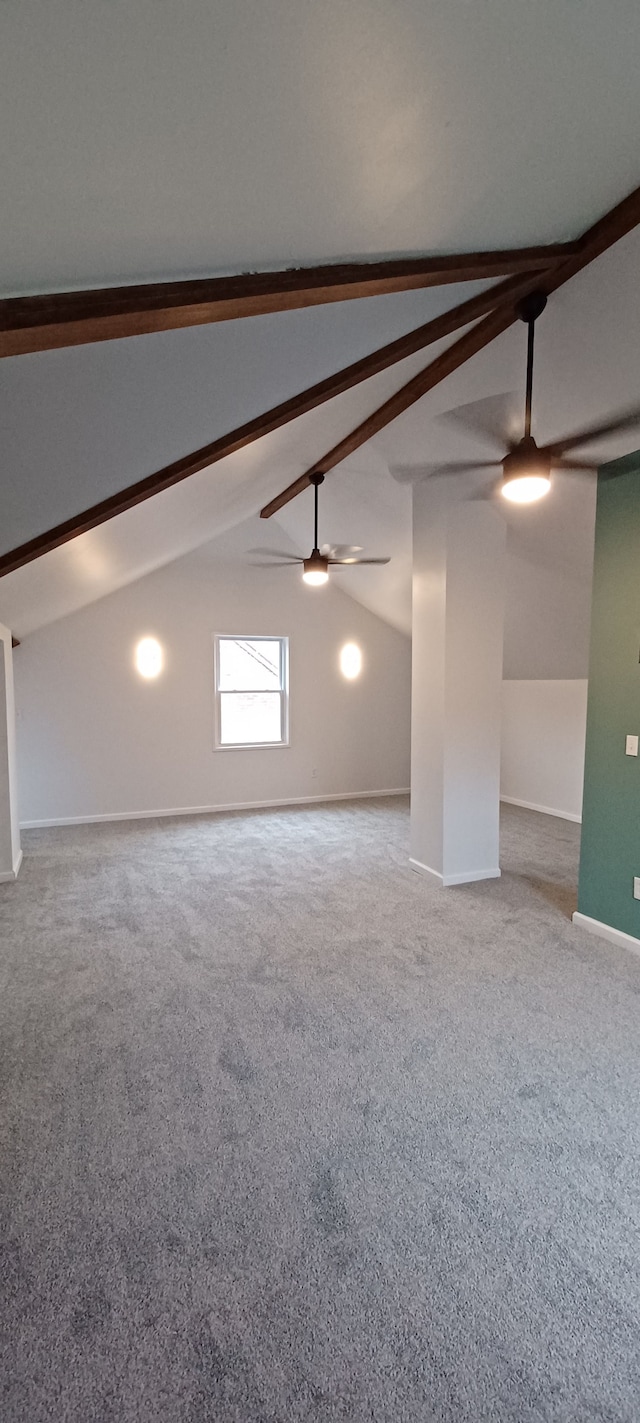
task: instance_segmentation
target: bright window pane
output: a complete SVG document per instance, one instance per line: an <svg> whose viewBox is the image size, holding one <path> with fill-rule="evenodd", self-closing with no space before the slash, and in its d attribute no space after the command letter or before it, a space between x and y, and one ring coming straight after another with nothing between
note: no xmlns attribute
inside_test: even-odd
<svg viewBox="0 0 640 1423"><path fill-rule="evenodd" d="M220 739L222 745L278 743L282 741L281 708L281 693L257 692L222 692L220 699Z"/></svg>
<svg viewBox="0 0 640 1423"><path fill-rule="evenodd" d="M219 638L219 688L221 692L244 691L274 691L280 688L280 641L276 639L245 639Z"/></svg>

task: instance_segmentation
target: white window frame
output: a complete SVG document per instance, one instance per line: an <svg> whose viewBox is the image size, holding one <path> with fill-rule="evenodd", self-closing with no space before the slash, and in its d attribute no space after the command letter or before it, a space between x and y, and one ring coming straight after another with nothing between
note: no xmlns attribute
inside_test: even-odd
<svg viewBox="0 0 640 1423"><path fill-rule="evenodd" d="M289 637L276 634L244 634L214 633L214 746L216 750L231 751L252 749L263 750L287 748L289 743ZM279 690L281 701L281 740L272 742L222 743L221 738L221 699L224 694L219 687L220 661L220 643L227 640L231 641L268 642L278 641L280 648L280 685ZM258 687L257 692L265 690Z"/></svg>

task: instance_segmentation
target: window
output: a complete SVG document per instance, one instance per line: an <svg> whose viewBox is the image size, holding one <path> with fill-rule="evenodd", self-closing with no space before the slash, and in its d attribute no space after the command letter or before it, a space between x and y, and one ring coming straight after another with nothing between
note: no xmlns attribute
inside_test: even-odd
<svg viewBox="0 0 640 1423"><path fill-rule="evenodd" d="M222 748L288 745L288 638L258 636L249 638L215 635L215 652L216 746Z"/></svg>

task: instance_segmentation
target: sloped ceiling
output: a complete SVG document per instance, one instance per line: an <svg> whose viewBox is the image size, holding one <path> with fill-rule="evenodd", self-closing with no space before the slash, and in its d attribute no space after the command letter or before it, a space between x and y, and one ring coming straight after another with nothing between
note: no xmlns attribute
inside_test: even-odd
<svg viewBox="0 0 640 1423"><path fill-rule="evenodd" d="M535 6L495 0L472 6L465 0L322 0L182 0L82 0L8 0L0 9L0 101L3 107L3 222L0 237L0 288L4 294L290 265L346 257L517 245L572 237L638 183L640 9L636 0L617 0L615 20L599 0L539 0ZM480 289L467 284L1 361L3 446L0 552L156 469ZM21 636L240 525L437 353L432 347L248 448L0 581L0 617ZM331 474L321 492L321 538L393 555L389 568L336 574L346 591L406 631L410 613L410 482L436 461L471 454L470 443L437 420L442 411L496 392L523 388L524 345L522 328L508 332ZM634 233L555 295L539 325L535 399L537 427L550 438L640 397L640 239ZM594 498L591 481L567 476L543 508L507 512L512 566L528 569L558 590L555 605L588 606ZM279 515L282 535L306 553L312 524L307 493ZM585 647L585 615L576 613L564 641ZM619 442L601 447L605 457L625 452ZM521 623L512 632L514 647L524 642Z"/></svg>
<svg viewBox="0 0 640 1423"><path fill-rule="evenodd" d="M0 361L0 387L2 391L4 469L0 552L10 549L212 440L483 288L480 283L368 299L18 357ZM391 392L429 359L429 352L415 355L342 400L323 407L297 431L317 429L320 446L343 424ZM221 462L207 479L223 507L237 483L237 471L255 469L255 456L249 449L242 460ZM263 487L256 484L248 504L239 504L239 512L253 512ZM285 429L269 448L285 450L291 442ZM276 464L273 472L274 494L287 480Z"/></svg>
<svg viewBox="0 0 640 1423"><path fill-rule="evenodd" d="M4 152L1 281L4 292L40 291L330 260L351 255L459 251L571 238L638 182L640 10L636 0L534 0L481 0L108 0L4 0L0 10L0 87Z"/></svg>
<svg viewBox="0 0 640 1423"><path fill-rule="evenodd" d="M293 478L386 397L425 357L416 356L216 465L0 580L0 618L22 636L212 539L257 513L261 503ZM524 364L524 330L513 328L331 473L321 489L321 541L360 544L372 553L392 554L389 568L352 570L334 574L346 591L396 626L409 631L411 570L411 482L439 460L477 454L477 446L438 418L446 410L497 392L513 391L515 410L521 407ZM550 439L640 398L640 234L633 233L553 297L539 324L535 395L536 429ZM567 621L562 642L585 671L595 486L591 477L562 475L550 497L536 508L505 509L512 555L538 573L548 589L556 579L556 621L562 618L562 589L568 579L580 588L570 596L584 613ZM299 552L308 552L313 507L309 490L281 512L277 522ZM40 441L42 477L47 473L46 422L34 432L28 430L29 402L25 400L24 441ZM629 448L629 438L604 443L597 453L609 459ZM116 344L137 347L167 339L163 335ZM44 355L3 363L16 367L48 360ZM479 488L470 482L469 494L489 493L490 479ZM265 577L291 577L290 570L265 570ZM527 645L520 623L513 634L515 644ZM312 321L335 311L300 313ZM520 582L516 567L512 580L516 604ZM549 665L558 667L564 659L554 651ZM237 323L248 336L254 322ZM50 456L65 470L58 448ZM107 446L111 437L106 422L103 438ZM27 470L23 488L33 487ZM277 521L262 521L265 532ZM210 338L227 327L213 327ZM89 352L113 349L110 343ZM468 488L461 476L461 495Z"/></svg>

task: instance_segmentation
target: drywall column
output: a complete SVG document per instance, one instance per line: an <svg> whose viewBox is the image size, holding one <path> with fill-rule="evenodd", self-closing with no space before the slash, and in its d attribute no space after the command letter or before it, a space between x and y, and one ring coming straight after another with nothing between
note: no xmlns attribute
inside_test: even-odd
<svg viewBox="0 0 640 1423"><path fill-rule="evenodd" d="M499 876L500 743L506 529L501 513L490 502L465 498L458 479L432 478L415 486L413 500L413 619L411 797L411 865L446 886Z"/></svg>
<svg viewBox="0 0 640 1423"><path fill-rule="evenodd" d="M11 633L0 623L0 882L16 880L22 859L17 804L14 695Z"/></svg>

